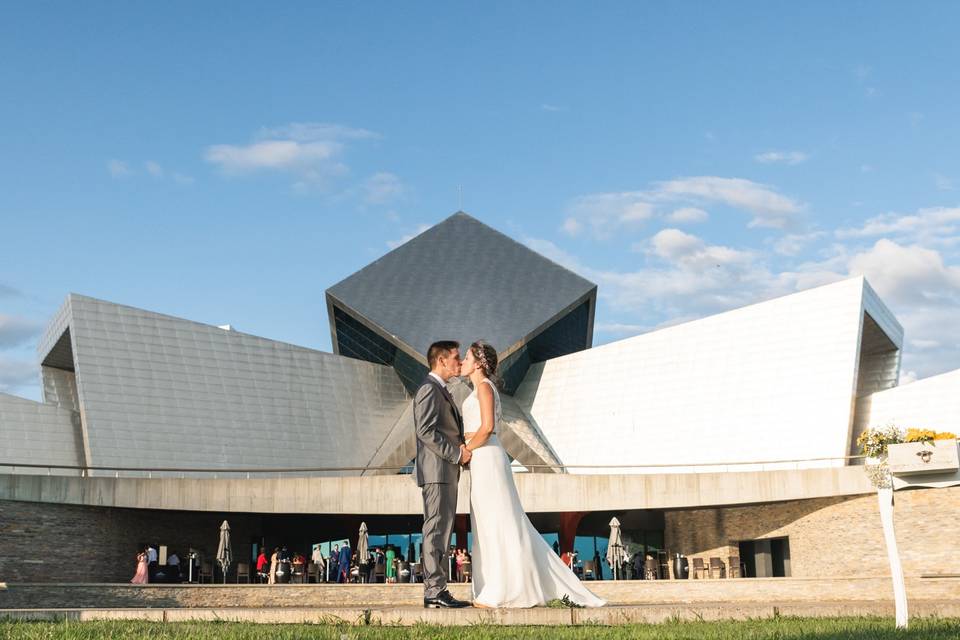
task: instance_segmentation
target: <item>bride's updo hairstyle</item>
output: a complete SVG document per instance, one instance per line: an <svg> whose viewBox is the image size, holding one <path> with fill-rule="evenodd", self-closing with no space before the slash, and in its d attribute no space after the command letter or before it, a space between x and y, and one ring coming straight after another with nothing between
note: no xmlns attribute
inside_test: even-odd
<svg viewBox="0 0 960 640"><path fill-rule="evenodd" d="M496 351L493 346L481 340L475 342L470 345L470 350L473 354L478 364L485 376L499 386L499 380L496 375L498 363L498 356Z"/></svg>

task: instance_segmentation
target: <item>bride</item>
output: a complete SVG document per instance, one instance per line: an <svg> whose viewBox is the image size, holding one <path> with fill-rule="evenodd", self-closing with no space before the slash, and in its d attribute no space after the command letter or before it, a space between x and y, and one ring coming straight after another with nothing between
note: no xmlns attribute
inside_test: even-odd
<svg viewBox="0 0 960 640"><path fill-rule="evenodd" d="M470 497L473 538L472 559L474 605L481 607L533 607L566 596L573 602L585 606L603 606L605 602L590 592L556 554L531 523L524 512L513 477L509 460L497 437L502 416L499 393L491 379L497 368L497 352L483 341L471 344L459 374L470 379L474 391L463 401L462 412L467 447L473 455L470 460L471 482Z"/></svg>

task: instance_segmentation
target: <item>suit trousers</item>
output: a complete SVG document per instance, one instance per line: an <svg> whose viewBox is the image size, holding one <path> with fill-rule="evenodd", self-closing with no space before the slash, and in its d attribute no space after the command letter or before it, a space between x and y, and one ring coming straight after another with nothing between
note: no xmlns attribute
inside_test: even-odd
<svg viewBox="0 0 960 640"><path fill-rule="evenodd" d="M458 483L429 483L421 487L424 505L423 548L421 561L424 581L424 598L433 598L446 589L447 585L446 570L450 539L454 527L456 512L458 488Z"/></svg>

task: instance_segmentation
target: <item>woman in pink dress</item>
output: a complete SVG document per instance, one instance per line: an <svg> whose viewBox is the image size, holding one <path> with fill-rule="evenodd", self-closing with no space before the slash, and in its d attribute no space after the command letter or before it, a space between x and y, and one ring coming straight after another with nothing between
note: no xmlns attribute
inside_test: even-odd
<svg viewBox="0 0 960 640"><path fill-rule="evenodd" d="M142 551L137 554L137 568L134 577L129 581L133 584L148 584L148 557L146 551Z"/></svg>

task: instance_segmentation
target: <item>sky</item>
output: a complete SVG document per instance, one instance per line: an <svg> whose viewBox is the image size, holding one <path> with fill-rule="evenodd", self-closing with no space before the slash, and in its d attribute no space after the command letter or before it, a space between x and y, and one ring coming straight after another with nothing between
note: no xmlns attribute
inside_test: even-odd
<svg viewBox="0 0 960 640"><path fill-rule="evenodd" d="M460 208L599 284L595 344L601 344L863 273L905 327L902 382L960 368L960 42L960 4L947 2L531 2L48 3L6 2L0 11L0 390L39 400L38 336L70 291L322 350L331 350L324 289ZM458 253L437 260L470 260L468 237Z"/></svg>

